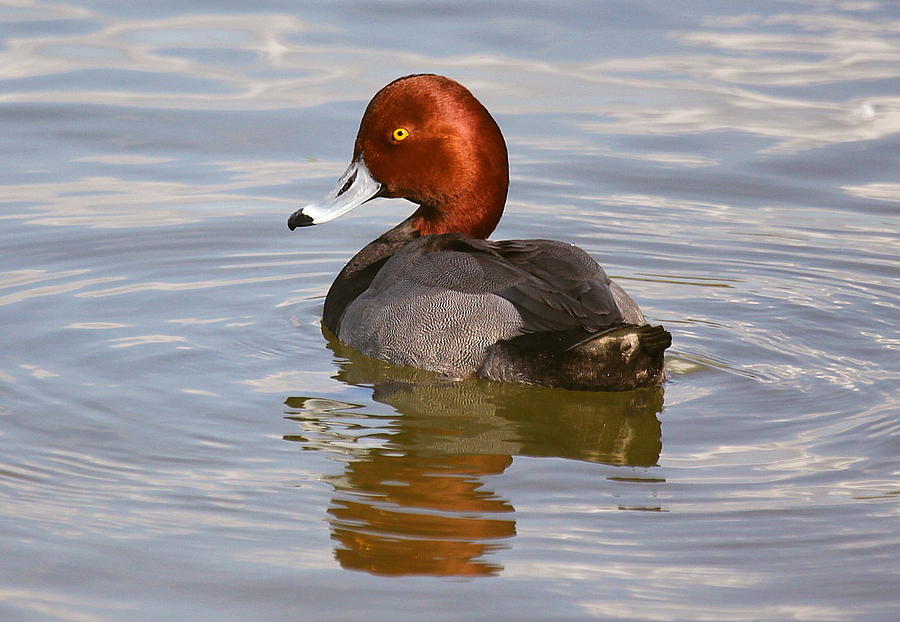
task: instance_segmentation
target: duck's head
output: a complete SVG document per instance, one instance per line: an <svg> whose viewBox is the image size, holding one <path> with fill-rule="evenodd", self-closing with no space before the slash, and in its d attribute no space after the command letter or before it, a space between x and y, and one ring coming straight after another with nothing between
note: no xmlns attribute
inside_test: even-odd
<svg viewBox="0 0 900 622"><path fill-rule="evenodd" d="M505 143L497 124L481 103L461 84L442 76L424 74L404 77L390 83L377 93L366 108L355 143L352 162L333 190L320 201L306 206L291 215L287 223L291 229L330 221L376 197L406 198L420 206L412 218L413 226L423 234L457 232L485 238L493 231L502 214L508 187L508 163Z"/></svg>

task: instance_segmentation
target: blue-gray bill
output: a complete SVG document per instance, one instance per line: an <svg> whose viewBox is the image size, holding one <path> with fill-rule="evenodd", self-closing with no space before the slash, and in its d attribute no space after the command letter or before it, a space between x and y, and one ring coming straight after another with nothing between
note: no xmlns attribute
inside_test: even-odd
<svg viewBox="0 0 900 622"><path fill-rule="evenodd" d="M291 230L300 227L324 223L335 219L368 201L379 196L382 191L382 184L374 178L361 155L354 160L343 174L334 188L324 198L317 202L309 204L293 213L288 220L288 226Z"/></svg>

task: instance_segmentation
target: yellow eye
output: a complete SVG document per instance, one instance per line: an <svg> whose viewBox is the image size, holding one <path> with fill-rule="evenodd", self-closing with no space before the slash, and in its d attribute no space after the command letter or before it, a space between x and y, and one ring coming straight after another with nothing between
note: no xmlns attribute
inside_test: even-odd
<svg viewBox="0 0 900 622"><path fill-rule="evenodd" d="M392 132L391 137L393 141L398 142L402 141L408 137L410 133L406 128L397 128Z"/></svg>

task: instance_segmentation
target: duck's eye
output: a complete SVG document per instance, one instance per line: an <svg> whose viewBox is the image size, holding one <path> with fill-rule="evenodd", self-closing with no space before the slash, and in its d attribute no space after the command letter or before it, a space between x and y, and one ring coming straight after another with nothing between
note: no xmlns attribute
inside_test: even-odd
<svg viewBox="0 0 900 622"><path fill-rule="evenodd" d="M405 140L409 136L410 132L405 128L397 128L392 132L391 137L394 142L399 142Z"/></svg>

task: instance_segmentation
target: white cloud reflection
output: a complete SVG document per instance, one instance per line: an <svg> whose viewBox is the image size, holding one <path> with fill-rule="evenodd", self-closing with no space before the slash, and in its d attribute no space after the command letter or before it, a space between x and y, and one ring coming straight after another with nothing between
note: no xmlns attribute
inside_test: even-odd
<svg viewBox="0 0 900 622"><path fill-rule="evenodd" d="M776 96L764 91L771 87L809 87L837 82L896 79L900 74L900 20L881 19L868 11L878 8L872 3L820 3L814 11L768 15L749 13L704 19L697 28L669 33L686 51L677 54L603 58L577 62L478 54L429 55L384 48L363 48L331 43L313 43L310 34L328 29L285 14L191 15L159 19L112 20L69 7L58 7L61 15L93 22L97 30L84 34L45 35L10 38L0 56L0 79L33 78L91 69L145 72L195 85L190 88L140 90L125 84L67 89L24 85L0 94L0 102L106 103L139 107L231 110L309 107L338 101L366 99L390 77L427 69L458 76L478 92L492 110L504 114L579 113L603 120L582 122L582 130L605 133L675 134L726 130L744 132L770 139L772 151L797 151L836 143L874 139L900 131L900 96L840 99ZM236 51L246 55L249 62L205 62L190 50ZM33 2L25 5L30 11L51 12L49 6ZM488 77L493 73L516 76L516 80L499 82ZM560 97L560 93L583 93L584 97Z"/></svg>
<svg viewBox="0 0 900 622"><path fill-rule="evenodd" d="M863 199L900 203L900 183L872 183L861 185L851 185L843 186L842 190L851 195Z"/></svg>
<svg viewBox="0 0 900 622"><path fill-rule="evenodd" d="M283 212L286 205L293 205L299 201L259 196L254 189L264 185L283 185L298 178L335 177L345 166L344 162L313 161L308 162L275 161L227 162L209 163L222 171L217 179L226 179L217 183L193 183L147 179L130 179L113 176L84 177L79 179L36 183L0 185L0 203L33 203L37 204L18 213L5 214L4 218L21 218L29 224L63 226L88 226L102 229L186 224L221 215L234 216L263 211L270 204L272 211ZM78 161L123 164L148 164L153 158L122 157L112 155L78 159Z"/></svg>
<svg viewBox="0 0 900 622"><path fill-rule="evenodd" d="M273 373L259 378L253 378L239 381L239 383L250 387L256 392L281 394L288 393L301 389L308 393L323 392L333 388L332 376L334 372L316 371L285 371Z"/></svg>
<svg viewBox="0 0 900 622"><path fill-rule="evenodd" d="M187 343L187 338L176 335L153 334L122 338L109 339L112 348L124 348L150 344L173 343Z"/></svg>
<svg viewBox="0 0 900 622"><path fill-rule="evenodd" d="M31 20L54 19L75 19L91 17L92 13L88 9L68 4L60 3L44 2L37 0L6 0L0 7L0 18L7 20Z"/></svg>

